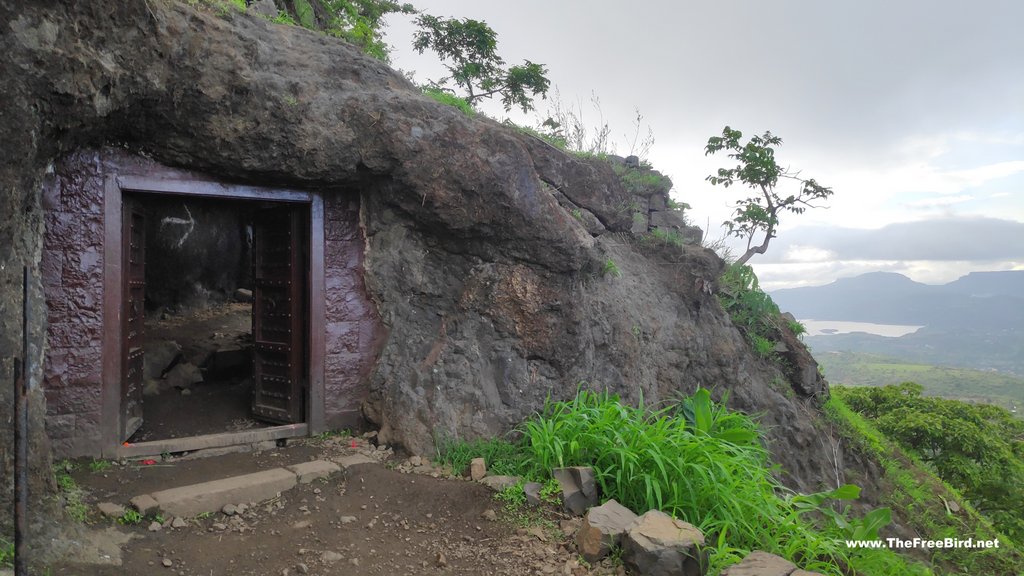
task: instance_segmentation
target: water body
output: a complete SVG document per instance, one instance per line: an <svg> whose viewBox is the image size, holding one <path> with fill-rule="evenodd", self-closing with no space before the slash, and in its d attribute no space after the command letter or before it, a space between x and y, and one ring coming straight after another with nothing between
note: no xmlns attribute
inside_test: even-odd
<svg viewBox="0 0 1024 576"><path fill-rule="evenodd" d="M800 320L807 330L807 334L811 336L818 336L859 332L888 337L898 337L915 332L923 326L881 324L858 322L806 319L808 320Z"/></svg>

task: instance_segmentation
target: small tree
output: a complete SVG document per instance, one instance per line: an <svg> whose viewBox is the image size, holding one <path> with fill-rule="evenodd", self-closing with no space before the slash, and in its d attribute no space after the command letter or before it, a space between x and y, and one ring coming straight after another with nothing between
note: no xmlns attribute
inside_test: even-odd
<svg viewBox="0 0 1024 576"><path fill-rule="evenodd" d="M521 65L504 68L505 61L496 54L497 40L495 31L484 22L470 19L443 19L425 14L417 17L417 24L421 29L414 34L414 48L420 53L429 48L438 54L450 75L433 83L439 86L451 82L466 92L464 99L471 104L480 99L499 95L507 112L517 105L525 112L533 109L533 98L539 95L545 98L549 85L546 66L528 61Z"/></svg>
<svg viewBox="0 0 1024 576"><path fill-rule="evenodd" d="M725 126L721 137L710 137L706 149L706 156L724 150L730 151L728 156L740 162L734 169L720 168L716 174L706 177L713 184L728 187L737 182L743 183L759 193L738 202L733 219L723 222L731 235L748 240L746 252L735 262L740 265L745 264L754 254L764 254L776 232L781 212L787 211L799 214L810 208L817 207L812 202L826 199L834 193L831 189L820 185L814 180L799 178L799 172L792 172L779 166L775 158L775 148L783 142L780 138L768 132L761 136L754 136L745 144L741 144L742 133ZM794 180L798 187L798 192L784 197L777 192L776 187L780 178ZM763 241L755 246L754 239L759 234L764 234Z"/></svg>

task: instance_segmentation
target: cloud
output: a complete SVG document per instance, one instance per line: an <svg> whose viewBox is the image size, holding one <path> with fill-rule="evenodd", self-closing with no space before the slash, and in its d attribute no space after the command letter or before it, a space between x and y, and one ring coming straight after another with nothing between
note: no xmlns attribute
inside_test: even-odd
<svg viewBox="0 0 1024 576"><path fill-rule="evenodd" d="M1024 260L1024 222L982 217L951 217L891 224L877 229L858 229L838 227L798 227L787 231L776 240L762 260L769 262L878 261L882 262L901 261L969 261Z"/></svg>

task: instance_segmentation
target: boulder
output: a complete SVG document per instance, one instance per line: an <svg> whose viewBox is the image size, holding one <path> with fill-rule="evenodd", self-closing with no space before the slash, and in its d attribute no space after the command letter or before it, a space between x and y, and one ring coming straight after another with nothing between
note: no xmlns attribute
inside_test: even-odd
<svg viewBox="0 0 1024 576"><path fill-rule="evenodd" d="M236 301L245 303L252 302L253 294L251 290L243 288L239 288L234 291L233 297Z"/></svg>
<svg viewBox="0 0 1024 576"><path fill-rule="evenodd" d="M536 482L531 482L524 484L523 488L527 504L533 506L539 506L542 502L540 496L540 492L544 485Z"/></svg>
<svg viewBox="0 0 1024 576"><path fill-rule="evenodd" d="M485 485L497 492L516 485L520 482L520 478L516 476L496 475L491 476L487 476L479 480L480 483Z"/></svg>
<svg viewBox="0 0 1024 576"><path fill-rule="evenodd" d="M159 341L146 342L144 349L144 378L148 380L154 380L162 378L168 370L179 358L182 352L182 348L177 342L169 340L157 340Z"/></svg>
<svg viewBox="0 0 1024 576"><path fill-rule="evenodd" d="M480 481L485 477L487 472L486 463L484 458L473 458L470 463L470 478L475 481Z"/></svg>
<svg viewBox="0 0 1024 576"><path fill-rule="evenodd" d="M562 490L563 507L567 512L579 516L583 515L590 507L596 506L599 502L592 469L585 467L570 467L552 469L552 475L559 484Z"/></svg>
<svg viewBox="0 0 1024 576"><path fill-rule="evenodd" d="M796 565L783 558L776 555L761 551L753 551L739 563L731 566L721 572L721 576L789 576L797 569Z"/></svg>
<svg viewBox="0 0 1024 576"><path fill-rule="evenodd" d="M583 519L583 523L575 538L576 544L579 552L584 559L591 563L599 561L613 548L620 545L622 537L628 527L637 520L638 516L626 507L612 499L602 505L590 508Z"/></svg>
<svg viewBox="0 0 1024 576"><path fill-rule="evenodd" d="M203 382L203 376L199 368L190 363L179 363L166 374L163 389L177 388L182 390L190 388L192 385Z"/></svg>
<svg viewBox="0 0 1024 576"><path fill-rule="evenodd" d="M697 548L705 544L704 535L695 527L688 523L675 519L660 511L651 510L636 519L628 528L623 538L623 562L626 568L644 576L703 576L707 560Z"/></svg>
<svg viewBox="0 0 1024 576"><path fill-rule="evenodd" d="M252 346L232 345L223 346L213 351L205 361L206 372L209 377L216 379L222 379L247 375L251 373L252 357Z"/></svg>

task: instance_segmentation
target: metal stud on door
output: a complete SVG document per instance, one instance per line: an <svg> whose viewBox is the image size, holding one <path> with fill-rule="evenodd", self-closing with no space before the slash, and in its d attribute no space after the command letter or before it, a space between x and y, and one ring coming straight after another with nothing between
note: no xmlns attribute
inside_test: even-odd
<svg viewBox="0 0 1024 576"><path fill-rule="evenodd" d="M143 344L144 332L145 264L145 211L134 199L126 197L123 202L122 263L123 276L121 372L121 439L126 440L141 427L143 420L142 394L143 384L144 350Z"/></svg>

